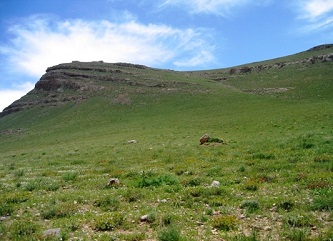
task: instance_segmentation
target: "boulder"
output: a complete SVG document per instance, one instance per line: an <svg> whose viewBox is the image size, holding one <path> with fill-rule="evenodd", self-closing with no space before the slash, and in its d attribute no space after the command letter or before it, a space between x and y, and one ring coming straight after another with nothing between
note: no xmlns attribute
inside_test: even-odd
<svg viewBox="0 0 333 241"><path fill-rule="evenodd" d="M111 186L119 185L120 183L119 179L117 178L110 178L108 185Z"/></svg>
<svg viewBox="0 0 333 241"><path fill-rule="evenodd" d="M206 134L202 136L199 140L200 141L200 145L201 145L209 141L210 137L211 138L209 134Z"/></svg>

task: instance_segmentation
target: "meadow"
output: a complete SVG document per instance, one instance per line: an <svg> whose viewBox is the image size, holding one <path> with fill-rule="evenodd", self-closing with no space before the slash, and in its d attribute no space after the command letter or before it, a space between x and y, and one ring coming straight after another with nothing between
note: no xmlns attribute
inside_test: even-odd
<svg viewBox="0 0 333 241"><path fill-rule="evenodd" d="M333 90L332 63L319 63L314 65L291 66L284 68L230 76L227 70L217 70L192 72L154 71L144 73L168 81L196 83L181 90L135 92L136 86L127 87L122 90L130 101L120 102L112 101L107 94L97 94L79 103L69 103L55 107L38 107L6 116L0 119L0 240L154 240L166 241L187 240L235 240L239 241L272 240L333 240ZM199 145L199 138L206 133L224 142ZM284 92L254 93L248 89L289 88ZM110 178L118 178L121 183L109 184Z"/></svg>

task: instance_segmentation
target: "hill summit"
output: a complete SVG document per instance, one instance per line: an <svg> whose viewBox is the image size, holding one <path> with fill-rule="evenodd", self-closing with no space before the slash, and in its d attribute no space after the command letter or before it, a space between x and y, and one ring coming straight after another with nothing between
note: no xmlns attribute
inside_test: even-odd
<svg viewBox="0 0 333 241"><path fill-rule="evenodd" d="M126 103L130 101L127 96L130 92L142 93L180 91L190 90L195 92L200 90L200 83L193 82L188 77L200 78L204 81L213 80L226 83L233 85L230 81L236 79L237 75L248 74L252 72L257 73L274 69L280 69L287 66L306 67L306 65L333 61L333 44L324 44L312 48L306 51L293 55L271 60L211 71L180 72L169 70L151 68L143 65L126 63L106 63L102 61L88 62L84 62L74 61L70 63L66 63L47 68L46 72L36 84L34 89L25 96L11 104L0 113L0 118L15 112L36 107L53 106L58 106L70 102L77 103L96 95L105 95L111 97L115 102ZM243 89L243 91L258 92L258 90L247 90ZM184 77L185 81L181 80L181 75Z"/></svg>

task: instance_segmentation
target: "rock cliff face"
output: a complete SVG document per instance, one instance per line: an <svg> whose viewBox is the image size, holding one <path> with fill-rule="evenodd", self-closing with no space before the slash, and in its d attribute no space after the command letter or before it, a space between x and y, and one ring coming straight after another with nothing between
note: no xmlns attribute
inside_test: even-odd
<svg viewBox="0 0 333 241"><path fill-rule="evenodd" d="M194 83L166 80L161 77L162 72L176 73L176 71L155 69L147 67L142 65L125 63L104 63L103 61L93 62L84 62L74 61L71 63L61 64L47 68L46 72L35 85L35 88L26 95L9 106L0 113L0 117L22 110L35 107L54 106L62 105L69 102L80 102L94 95L105 95L111 98L110 102L115 103L130 103L128 94L133 92L140 93L152 92L156 93L161 92L185 90L189 85L193 89Z"/></svg>
<svg viewBox="0 0 333 241"><path fill-rule="evenodd" d="M72 63L62 64L47 68L46 72L36 84L34 89L25 96L11 104L0 113L0 117L2 117L15 112L38 106L57 106L72 101L81 101L89 97L95 91L103 89L103 84L97 83L102 81L123 83L129 85L134 84L128 77L132 75L131 73L119 69L119 68L140 69L146 69L146 66L123 63L108 64L101 61L84 63L83 62L73 61Z"/></svg>

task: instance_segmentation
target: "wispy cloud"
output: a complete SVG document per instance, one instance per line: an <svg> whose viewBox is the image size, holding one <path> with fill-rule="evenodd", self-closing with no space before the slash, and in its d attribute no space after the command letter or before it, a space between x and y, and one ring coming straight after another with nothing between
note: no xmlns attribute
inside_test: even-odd
<svg viewBox="0 0 333 241"><path fill-rule="evenodd" d="M34 84L30 82L28 82L21 84L12 86L11 88L1 89L0 92L0 112L5 108L11 104L29 91L33 89L34 85Z"/></svg>
<svg viewBox="0 0 333 241"><path fill-rule="evenodd" d="M331 0L304 0L299 2L304 12L304 14L303 16L310 19L314 19L320 17L322 17L329 13L333 11L333 1Z"/></svg>
<svg viewBox="0 0 333 241"><path fill-rule="evenodd" d="M299 14L299 19L305 22L305 26L301 29L306 32L311 32L317 30L322 30L333 27L333 0L297 0L295 1Z"/></svg>
<svg viewBox="0 0 333 241"><path fill-rule="evenodd" d="M163 0L160 6L162 7L175 6L184 7L185 10L190 12L194 14L202 13L207 14L212 14L221 16L226 17L230 16L235 9L246 6L251 5L265 5L269 4L272 0Z"/></svg>
<svg viewBox="0 0 333 241"><path fill-rule="evenodd" d="M171 65L185 67L199 66L213 60L213 50L209 43L207 36L209 36L208 30L198 29L180 29L161 24L143 24L139 23L134 20L128 20L118 23L107 21L103 21L65 20L59 21L53 18L42 16L33 16L18 24L12 26L9 30L13 38L8 44L0 46L0 54L4 56L11 64L11 68L13 68L18 72L29 75L39 77L44 73L47 67L61 63L70 62L74 60L85 61L102 60L106 62L128 62L144 64L157 67L161 65ZM199 58L201 56L200 61L192 62L188 65L184 64L188 60ZM204 56L201 55L204 50L210 52ZM179 59L184 60L181 65L177 64Z"/></svg>

